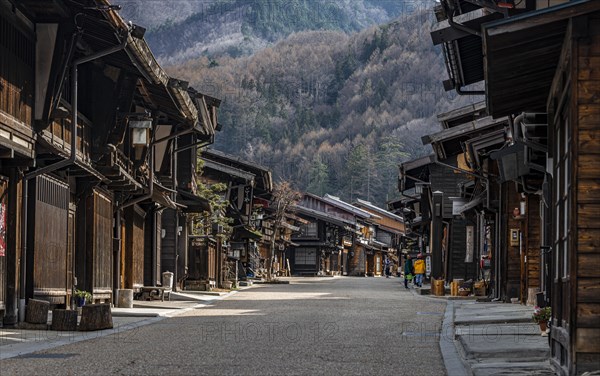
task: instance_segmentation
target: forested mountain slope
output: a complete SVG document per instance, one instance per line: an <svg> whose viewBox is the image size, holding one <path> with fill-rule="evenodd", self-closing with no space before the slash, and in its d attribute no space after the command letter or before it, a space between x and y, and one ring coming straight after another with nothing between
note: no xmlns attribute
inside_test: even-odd
<svg viewBox="0 0 600 376"><path fill-rule="evenodd" d="M381 205L397 196L397 163L424 155L431 151L420 142L421 136L440 129L434 115L478 99L471 97L458 97L443 91L441 82L446 76L443 57L440 50L432 46L429 31L433 22L432 1L360 0L333 1L329 0L197 0L157 1L123 0L122 16L149 27L147 38L156 55L172 76L190 81L196 89L223 99L220 113L223 130L217 137L215 148L252 160L272 168L275 176L291 180L301 189L318 194L331 193L348 200L363 198Z"/></svg>
<svg viewBox="0 0 600 376"><path fill-rule="evenodd" d="M444 92L441 83L446 73L440 51L432 46L429 34L431 20L428 12L418 12L400 18L389 24L370 28L354 34L331 31L315 31L295 33L273 46L262 50L251 56L234 58L227 56L216 58L203 57L167 67L171 74L191 81L192 85L207 93L224 99L220 121L225 127L218 136L215 147L271 167L276 175L296 182L299 188L318 194L329 192L348 200L359 197L381 204L397 195L397 163L431 152L420 141L421 136L438 130L439 126L435 119L436 114L476 100L472 97L456 97Z"/></svg>
<svg viewBox="0 0 600 376"><path fill-rule="evenodd" d="M226 53L232 56L238 56L251 54L295 32L314 30L334 30L348 32L355 32L370 26L387 22L400 14L426 5L432 0L412 0L408 1L386 0L172 0L168 1L156 0L123 0L117 4L123 7L121 14L125 19L148 28L146 37L161 61L173 63L201 56L214 56Z"/></svg>

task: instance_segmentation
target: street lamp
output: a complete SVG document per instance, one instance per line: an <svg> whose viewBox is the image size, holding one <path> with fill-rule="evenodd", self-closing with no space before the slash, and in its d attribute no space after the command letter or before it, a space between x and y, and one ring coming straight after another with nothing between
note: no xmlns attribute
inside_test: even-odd
<svg viewBox="0 0 600 376"><path fill-rule="evenodd" d="M429 183L422 182L418 183L415 183L415 193L419 195L423 194L424 190L424 186L428 186L431 184Z"/></svg>
<svg viewBox="0 0 600 376"><path fill-rule="evenodd" d="M145 119L141 120L129 120L129 126L131 130L131 142L133 146L148 146L150 138L150 130L152 127L152 119Z"/></svg>

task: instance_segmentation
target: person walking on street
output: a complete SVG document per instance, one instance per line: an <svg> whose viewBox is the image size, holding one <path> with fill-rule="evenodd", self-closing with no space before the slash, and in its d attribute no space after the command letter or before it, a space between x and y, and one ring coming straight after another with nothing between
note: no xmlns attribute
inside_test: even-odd
<svg viewBox="0 0 600 376"><path fill-rule="evenodd" d="M408 282L412 280L413 276L413 262L409 254L407 254L406 256L405 254L404 271L404 285L407 290L408 288Z"/></svg>
<svg viewBox="0 0 600 376"><path fill-rule="evenodd" d="M387 256L384 261L385 269L386 278L390 278L391 272L390 274L391 262L390 260Z"/></svg>
<svg viewBox="0 0 600 376"><path fill-rule="evenodd" d="M417 257L417 259L414 264L414 269L416 280L415 278L415 283L418 287L422 287L423 279L423 277L425 273L425 262L421 253L419 253Z"/></svg>

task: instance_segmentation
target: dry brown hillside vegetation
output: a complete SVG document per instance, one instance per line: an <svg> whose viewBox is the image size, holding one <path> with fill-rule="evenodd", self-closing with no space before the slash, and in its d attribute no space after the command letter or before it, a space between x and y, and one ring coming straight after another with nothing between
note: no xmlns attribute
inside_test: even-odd
<svg viewBox="0 0 600 376"><path fill-rule="evenodd" d="M441 51L433 47L430 39L431 13L423 11L404 16L391 23L350 34L333 31L313 31L296 33L272 46L246 57L223 56L216 58L206 56L167 67L171 75L190 81L191 85L206 93L223 99L220 122L225 126L218 136L215 148L252 160L272 168L276 176L295 182L298 188L317 194L332 193L348 200L362 198L380 204L396 196L397 163L430 153L420 140L422 135L436 131L439 126L435 119L436 114L480 99L472 97L457 97L443 91L441 80L447 78Z"/></svg>

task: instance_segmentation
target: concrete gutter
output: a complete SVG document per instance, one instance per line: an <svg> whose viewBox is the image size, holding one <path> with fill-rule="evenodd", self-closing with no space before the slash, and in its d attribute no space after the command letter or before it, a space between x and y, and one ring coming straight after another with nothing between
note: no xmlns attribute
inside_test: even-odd
<svg viewBox="0 0 600 376"><path fill-rule="evenodd" d="M470 369L463 360L465 357L458 353L459 345L455 338L454 313L454 303L450 300L446 306L442 328L439 343L446 370L448 375L457 376L461 375L472 376L473 374Z"/></svg>

